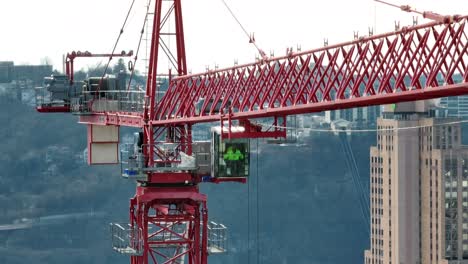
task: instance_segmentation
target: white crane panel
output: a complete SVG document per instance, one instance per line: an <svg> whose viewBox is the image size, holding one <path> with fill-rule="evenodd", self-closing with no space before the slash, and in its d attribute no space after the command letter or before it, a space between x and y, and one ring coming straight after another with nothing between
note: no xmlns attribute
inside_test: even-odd
<svg viewBox="0 0 468 264"><path fill-rule="evenodd" d="M111 164L119 164L119 127L117 126L88 125L88 162L90 165Z"/></svg>

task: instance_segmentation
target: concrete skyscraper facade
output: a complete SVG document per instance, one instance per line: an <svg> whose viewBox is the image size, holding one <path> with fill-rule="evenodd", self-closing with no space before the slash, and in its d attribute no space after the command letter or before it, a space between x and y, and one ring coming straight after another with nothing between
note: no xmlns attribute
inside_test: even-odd
<svg viewBox="0 0 468 264"><path fill-rule="evenodd" d="M371 242L370 249L365 251L365 264L468 264L468 148L461 145L461 128L454 118L435 118L428 102L417 102L415 103L403 103L396 106L386 106L383 117L378 120L377 146L370 148L370 166Z"/></svg>

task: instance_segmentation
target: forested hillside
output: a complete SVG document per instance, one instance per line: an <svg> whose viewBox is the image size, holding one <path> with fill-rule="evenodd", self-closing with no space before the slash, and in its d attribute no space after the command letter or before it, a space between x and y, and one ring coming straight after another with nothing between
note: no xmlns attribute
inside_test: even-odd
<svg viewBox="0 0 468 264"><path fill-rule="evenodd" d="M57 114L39 114L29 107L7 98L0 98L0 169L0 225L12 223L16 219L84 212L104 212L105 216L69 221L18 231L0 231L0 263L114 263L128 263L128 258L113 252L110 245L109 221L127 221L128 209L128 200L134 193L134 183L119 178L119 167L89 167L84 164L82 155L86 145L86 128L76 123L76 116ZM210 257L210 263L247 263L248 247L250 243L250 263L257 263L257 252L261 263L348 264L362 263L363 250L368 247L368 235L361 216L356 193L351 180L338 137L332 134L312 134L299 145L282 146L268 145L262 141L253 140L250 184L203 185L201 189L209 195L209 218L224 223L229 227L229 246L230 252L226 255ZM375 134L358 135L351 141L357 160L362 182L368 186L369 169L368 165L369 147L375 142Z"/></svg>

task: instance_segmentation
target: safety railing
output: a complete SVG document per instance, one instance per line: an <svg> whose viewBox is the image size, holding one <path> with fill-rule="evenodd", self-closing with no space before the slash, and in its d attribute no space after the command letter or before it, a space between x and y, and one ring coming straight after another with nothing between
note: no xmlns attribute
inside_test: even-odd
<svg viewBox="0 0 468 264"><path fill-rule="evenodd" d="M85 114L93 112L120 112L143 113L146 104L145 97L145 92L140 90L141 91L132 90L128 91L116 90L106 91L84 91L75 98L72 98L71 103L71 111L77 114Z"/></svg>
<svg viewBox="0 0 468 264"><path fill-rule="evenodd" d="M141 256L143 252L144 244L142 229L137 227L133 227L128 224L114 223L110 223L111 233L112 249L119 253L132 256ZM158 230L151 230L154 228L150 228L151 233L148 237L148 242L157 242L155 243L151 243L151 247L158 248L180 247L183 243L187 242L188 228L187 223L181 222L176 224L170 223L160 223L163 227ZM220 254L228 252L227 237L227 227L221 224L210 221L208 224L208 239L207 250L209 254Z"/></svg>
<svg viewBox="0 0 468 264"><path fill-rule="evenodd" d="M82 96L78 96L78 97L71 98L70 105L70 112L72 112L74 114L80 114L91 113L91 109L87 106L89 105L83 103L83 98Z"/></svg>
<svg viewBox="0 0 468 264"><path fill-rule="evenodd" d="M188 223L184 222L174 223L168 223L160 222L158 223L160 230L151 230L152 234L149 237L149 242L157 242L151 244L151 247L158 248L163 248L180 247L180 245L186 243L188 240Z"/></svg>
<svg viewBox="0 0 468 264"><path fill-rule="evenodd" d="M217 254L226 253L228 249L227 238L227 227L222 224L216 223L212 221L211 220L208 224L208 252L211 254Z"/></svg>
<svg viewBox="0 0 468 264"><path fill-rule="evenodd" d="M180 151L181 147L181 144L175 143L163 143L159 144L149 145L145 144L140 148L132 144L124 144L120 146L120 155L121 175L126 178L138 180L145 180L147 177L147 172L160 172L183 171L193 171L197 170L196 162L195 158ZM153 151L153 166L148 166L150 155L147 154Z"/></svg>
<svg viewBox="0 0 468 264"><path fill-rule="evenodd" d="M153 153L154 166L162 170L196 170L196 165L195 158L186 154L182 151L184 148L184 144L179 142L169 143L171 142L158 142L160 143L149 145L143 145L142 148L147 150L147 154L152 151Z"/></svg>
<svg viewBox="0 0 468 264"><path fill-rule="evenodd" d="M70 104L69 97L68 93L64 93L60 96L49 91L47 88L43 87L36 87L35 90L35 99L36 107L38 108L43 107L58 107L69 106Z"/></svg>
<svg viewBox="0 0 468 264"><path fill-rule="evenodd" d="M179 247L183 241L187 238L188 232L188 226L186 222L181 222L176 224L170 223L158 223L162 226L160 230L154 231L149 237L150 242L158 242L156 243L152 243L152 247ZM207 247L209 254L217 254L226 253L228 249L227 246L227 227L222 224L210 221L207 226L208 230Z"/></svg>
<svg viewBox="0 0 468 264"><path fill-rule="evenodd" d="M138 180L146 180L147 176L144 170L145 164L145 157L139 149L135 150L135 144L124 144L120 146L120 155L121 175L126 178Z"/></svg>
<svg viewBox="0 0 468 264"><path fill-rule="evenodd" d="M111 239L113 249L118 252L122 254L133 256L141 256L143 252L144 241L141 229L137 227L133 227L128 224L111 223L110 225L112 238Z"/></svg>

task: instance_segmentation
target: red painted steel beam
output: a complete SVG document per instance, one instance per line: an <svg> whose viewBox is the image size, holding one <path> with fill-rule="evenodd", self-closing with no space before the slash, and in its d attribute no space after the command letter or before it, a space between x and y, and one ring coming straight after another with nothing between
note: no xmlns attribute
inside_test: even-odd
<svg viewBox="0 0 468 264"><path fill-rule="evenodd" d="M155 188L150 187L146 188L137 188L137 196L140 202L150 202L156 200L162 200L171 202L175 201L184 200L191 200L195 201L200 202L206 201L206 195L197 192L199 190L193 191L189 187L184 187L177 189L172 190L168 192L162 192L163 188Z"/></svg>
<svg viewBox="0 0 468 264"><path fill-rule="evenodd" d="M377 105L389 104L401 102L423 100L431 99L449 96L455 96L468 94L468 82L459 84L428 89L421 89L408 91L404 93L382 94L371 96L346 99L347 100L324 102L311 104L297 105L245 112L233 113L231 119L236 120L242 120L248 118L261 118L285 115L293 115L320 112L330 110L334 110ZM195 123L212 122L220 120L221 115L212 115L209 116L185 118L183 123ZM154 126L169 125L173 125L180 124L181 119L173 119L153 121L151 122Z"/></svg>
<svg viewBox="0 0 468 264"><path fill-rule="evenodd" d="M142 249L142 255L131 257L131 264L166 263L178 263L185 260L188 263L198 264L207 263L207 225L208 221L207 216L206 195L200 194L198 188L194 186L182 187L146 187L138 186L136 195L130 201L130 226L136 230L141 230L141 234L143 242L140 242L138 235L129 237L132 241L132 245ZM173 229L176 225L180 229ZM184 230L180 230L182 225Z"/></svg>
<svg viewBox="0 0 468 264"><path fill-rule="evenodd" d="M39 106L37 107L36 108L37 112L42 113L65 113L70 112L70 107L68 106L49 106L51 107L45 106Z"/></svg>
<svg viewBox="0 0 468 264"><path fill-rule="evenodd" d="M133 56L133 51L126 52L124 51L120 53L110 54L94 54L88 51L80 52L82 51L74 51L70 53L67 53L66 58L65 67L66 65L66 74L69 78L71 83L73 83L74 79L74 60L77 58L100 58L105 57L109 58L118 57L129 57Z"/></svg>
<svg viewBox="0 0 468 264"><path fill-rule="evenodd" d="M155 126L188 124L217 121L224 119L229 115L231 119L242 119L300 114L330 110L376 105L460 95L468 93L468 43L467 16L460 16L456 22L444 24L435 22L402 29L391 33L359 38L354 41L249 64L198 74L179 77L172 80L168 90L156 107L154 117L150 123Z"/></svg>

